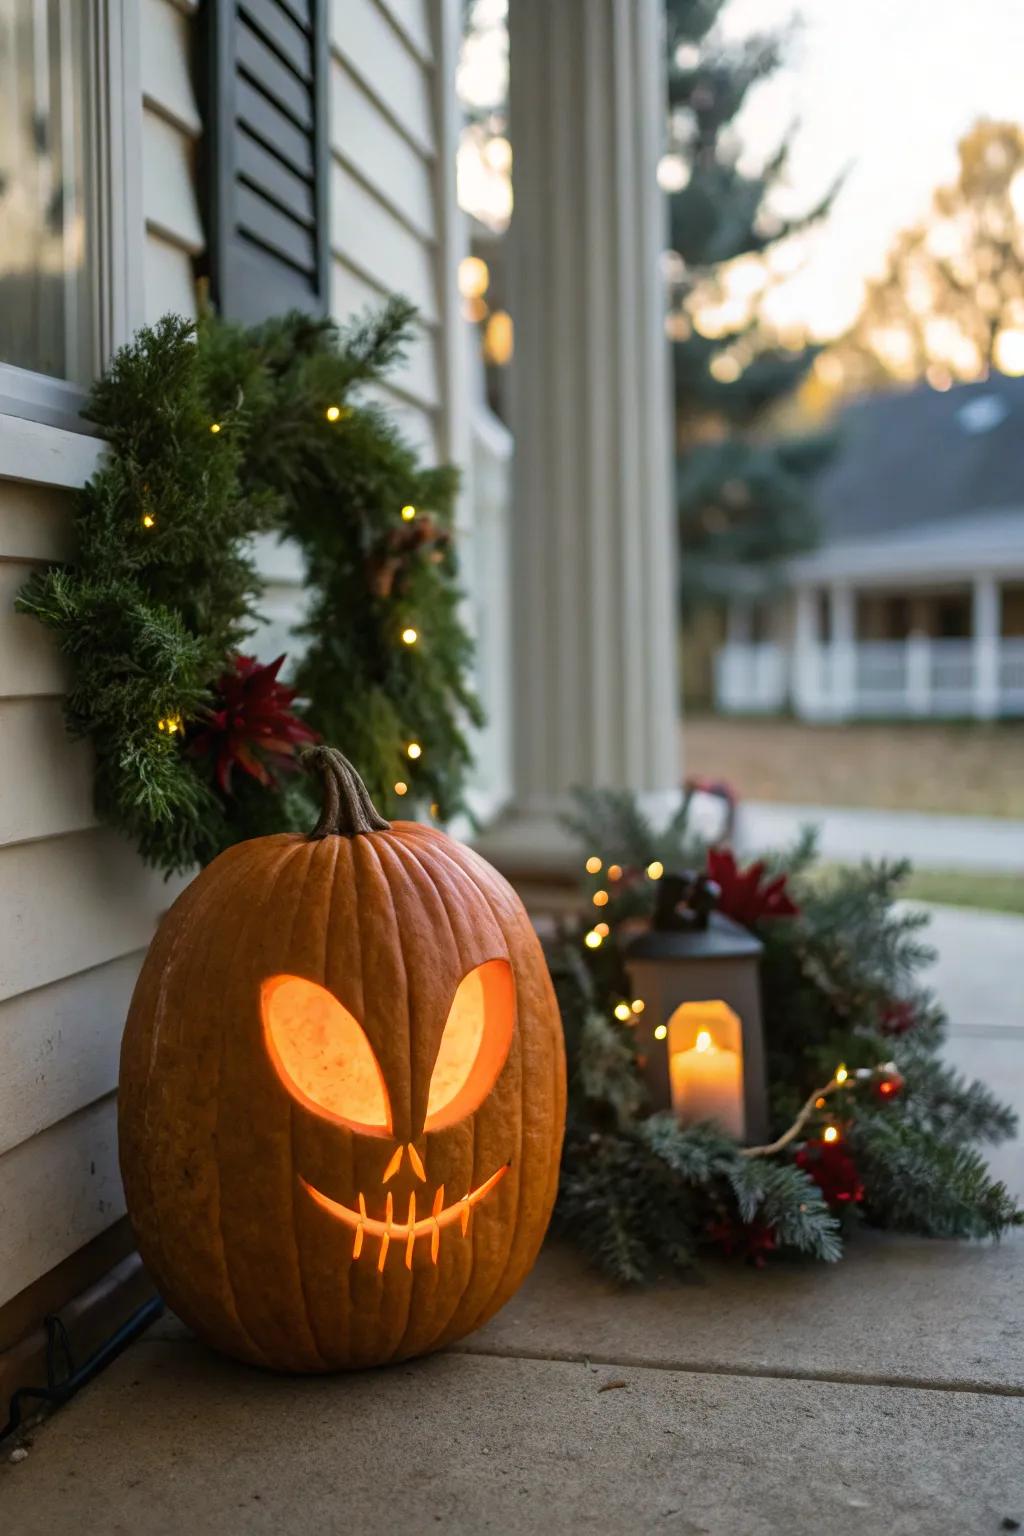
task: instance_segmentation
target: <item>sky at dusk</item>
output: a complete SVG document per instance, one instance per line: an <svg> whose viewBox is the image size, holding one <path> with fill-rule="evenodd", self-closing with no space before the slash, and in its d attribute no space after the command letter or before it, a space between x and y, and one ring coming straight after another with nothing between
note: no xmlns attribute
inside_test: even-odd
<svg viewBox="0 0 1024 1536"><path fill-rule="evenodd" d="M1024 121L1024 0L859 0L853 5L832 0L733 0L721 17L726 37L738 38L801 19L783 71L751 92L738 123L747 155L753 158L773 148L790 122L798 121L785 212L811 205L845 167L850 172L825 226L808 238L804 266L772 298L777 323L809 324L821 335L835 334L855 317L864 278L878 269L894 234L926 213L934 187L956 174L956 142L980 116Z"/></svg>
<svg viewBox="0 0 1024 1536"><path fill-rule="evenodd" d="M926 215L934 188L955 176L957 140L982 116L1024 121L1024 0L791 0L728 0L718 25L727 40L792 28L781 70L751 91L736 124L745 163L755 166L774 150L790 125L796 123L788 185L776 199L779 211L790 216L811 207L844 170L847 178L825 222L779 253L778 269L793 272L774 285L765 302L766 318L781 329L807 330L822 340L842 332L856 318L865 280L879 271L895 233ZM459 82L463 98L480 108L502 100L507 80L506 0L476 0L475 18L479 33L463 56ZM511 209L508 142L469 138L458 158L460 201L496 229L505 228Z"/></svg>

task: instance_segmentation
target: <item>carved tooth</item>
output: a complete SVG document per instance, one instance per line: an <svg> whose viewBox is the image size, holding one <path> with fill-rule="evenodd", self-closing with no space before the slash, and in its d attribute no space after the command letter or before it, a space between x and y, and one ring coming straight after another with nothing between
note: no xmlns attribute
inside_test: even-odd
<svg viewBox="0 0 1024 1536"><path fill-rule="evenodd" d="M386 1231L381 1238L377 1269L379 1273L383 1272L390 1243L390 1235Z"/></svg>
<svg viewBox="0 0 1024 1536"><path fill-rule="evenodd" d="M362 1250L364 1238L364 1228L361 1222L356 1229L352 1255L353 1259L359 1259Z"/></svg>
<svg viewBox="0 0 1024 1536"><path fill-rule="evenodd" d="M386 1198L386 1202L385 1223L388 1228L392 1225L393 1215L393 1197L391 1192L389 1191Z"/></svg>
<svg viewBox="0 0 1024 1536"><path fill-rule="evenodd" d="M408 1210L408 1232L406 1244L405 1262L407 1269L411 1270L412 1266L413 1253L416 1236L414 1228L416 1204L414 1192L410 1192Z"/></svg>
<svg viewBox="0 0 1024 1536"><path fill-rule="evenodd" d="M435 1218L431 1238L431 1256L433 1264L436 1266L438 1262L438 1258L440 1238L440 1228L438 1223Z"/></svg>
<svg viewBox="0 0 1024 1536"><path fill-rule="evenodd" d="M432 1211L432 1215L436 1218L441 1212L443 1208L444 1192L444 1186L443 1184L437 1188L435 1196Z"/></svg>
<svg viewBox="0 0 1024 1536"><path fill-rule="evenodd" d="M468 1195L463 1198L461 1216L461 1226L463 1237L467 1234L469 1224L471 1208Z"/></svg>

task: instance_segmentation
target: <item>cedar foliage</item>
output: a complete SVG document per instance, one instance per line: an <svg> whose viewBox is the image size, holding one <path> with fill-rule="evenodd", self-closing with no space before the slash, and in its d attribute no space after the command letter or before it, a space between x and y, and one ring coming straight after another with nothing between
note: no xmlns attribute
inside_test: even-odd
<svg viewBox="0 0 1024 1536"><path fill-rule="evenodd" d="M308 604L295 676L310 725L351 753L384 813L397 811L396 780L410 784L410 803L434 802L441 817L458 810L469 756L463 725L482 716L465 679L473 648L461 622L452 545L406 558L390 592L381 596L372 572L407 503L447 530L458 485L454 468L425 469L384 410L363 396L401 358L415 313L407 302L396 300L345 329L295 313L250 330L206 316L197 325L171 315L138 333L93 388L86 411L111 450L76 502L74 561L34 575L17 604L53 630L73 674L65 708L70 734L91 739L95 753L95 799L99 817L128 836L148 862L168 873L188 869L241 838L307 826L311 808L299 780L264 786L238 775L230 796L218 790L211 763L189 749L232 654L253 643L261 593L250 541L261 531L296 540L305 561ZM411 648L399 640L404 625L414 623L421 641ZM404 754L409 740L420 741L424 755L415 765ZM178 718L183 730L161 730L158 722ZM339 406L340 419L327 421L329 405Z"/></svg>

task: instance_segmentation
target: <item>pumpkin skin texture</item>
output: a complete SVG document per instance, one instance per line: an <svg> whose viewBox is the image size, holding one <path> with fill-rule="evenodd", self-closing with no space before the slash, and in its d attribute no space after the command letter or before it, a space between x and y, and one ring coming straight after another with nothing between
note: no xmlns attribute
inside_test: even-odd
<svg viewBox="0 0 1024 1536"><path fill-rule="evenodd" d="M320 1372L377 1365L441 1348L482 1324L511 1297L536 1259L555 1199L565 1108L565 1066L560 1019L543 953L525 910L508 884L480 858L435 829L400 821L386 830L271 836L230 847L198 875L165 916L139 976L122 1047L119 1106L121 1164L128 1206L144 1261L169 1305L208 1343L248 1362L287 1371ZM357 1086L347 1090L329 1050L306 1072L303 1056L333 1023L362 1032L376 1063L388 1113L363 1126ZM473 977L459 996L486 999L483 1045L472 1075L461 1060L481 1031L474 1013L465 1040L446 1027L461 981ZM359 1113L347 1115L346 1092Z"/></svg>

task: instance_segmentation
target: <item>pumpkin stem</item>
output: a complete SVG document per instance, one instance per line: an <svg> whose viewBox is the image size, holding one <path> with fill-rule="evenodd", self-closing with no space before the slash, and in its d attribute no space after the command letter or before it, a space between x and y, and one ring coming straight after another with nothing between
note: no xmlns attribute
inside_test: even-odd
<svg viewBox="0 0 1024 1536"><path fill-rule="evenodd" d="M309 835L309 840L319 840L332 835L351 837L372 832L389 830L391 825L375 808L363 782L355 768L339 750L325 745L309 747L302 755L302 764L309 772L320 772L323 786L323 804L318 822Z"/></svg>

